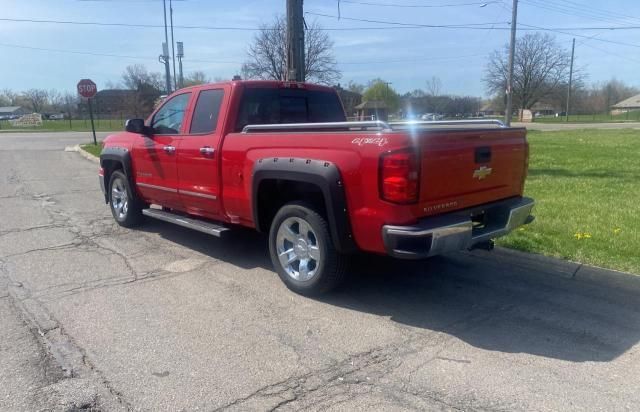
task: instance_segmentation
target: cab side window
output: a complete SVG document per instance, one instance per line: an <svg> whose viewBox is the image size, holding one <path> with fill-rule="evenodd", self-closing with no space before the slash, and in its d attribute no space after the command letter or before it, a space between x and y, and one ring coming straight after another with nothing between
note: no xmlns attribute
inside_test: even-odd
<svg viewBox="0 0 640 412"><path fill-rule="evenodd" d="M199 93L190 128L190 134L212 133L216 130L219 113L224 93L223 89L215 89L211 90L204 90Z"/></svg>
<svg viewBox="0 0 640 412"><path fill-rule="evenodd" d="M157 111L152 120L151 125L155 134L161 135L168 134L180 134L184 117L191 93L184 93L173 97L162 105L163 106Z"/></svg>

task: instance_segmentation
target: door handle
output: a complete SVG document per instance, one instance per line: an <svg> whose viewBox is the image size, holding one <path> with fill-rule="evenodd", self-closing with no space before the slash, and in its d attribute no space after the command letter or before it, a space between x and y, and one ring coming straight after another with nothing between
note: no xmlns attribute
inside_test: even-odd
<svg viewBox="0 0 640 412"><path fill-rule="evenodd" d="M167 154L171 154L175 153L176 149L174 146L167 145L169 146L164 146L163 149Z"/></svg>
<svg viewBox="0 0 640 412"><path fill-rule="evenodd" d="M201 147L199 150L202 155L209 156L213 155L215 153L215 149L208 146L203 146L205 147Z"/></svg>

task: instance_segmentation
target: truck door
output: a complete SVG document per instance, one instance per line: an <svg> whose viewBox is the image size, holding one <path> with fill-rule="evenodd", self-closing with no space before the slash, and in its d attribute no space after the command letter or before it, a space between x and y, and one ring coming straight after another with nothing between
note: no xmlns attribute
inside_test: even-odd
<svg viewBox="0 0 640 412"><path fill-rule="evenodd" d="M191 93L189 92L173 96L165 102L153 115L150 122L153 132L152 136L146 136L140 135L136 140L132 148L133 167L137 189L148 202L168 207L180 208L178 192L177 165L177 148L184 129L183 121L190 101Z"/></svg>
<svg viewBox="0 0 640 412"><path fill-rule="evenodd" d="M195 104L188 131L180 142L178 149L178 187L180 199L185 210L189 213L215 219L221 217L220 196L220 183L219 179L221 155L218 150L223 128L223 117L221 108L225 102L225 89L221 88L207 89L200 90L195 100Z"/></svg>

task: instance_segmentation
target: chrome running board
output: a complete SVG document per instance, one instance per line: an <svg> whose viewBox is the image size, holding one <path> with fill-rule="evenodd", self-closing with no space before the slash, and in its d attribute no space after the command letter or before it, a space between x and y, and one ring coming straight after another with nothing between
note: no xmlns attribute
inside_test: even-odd
<svg viewBox="0 0 640 412"><path fill-rule="evenodd" d="M222 233L231 229L217 224L194 218L187 217L183 215L173 213L157 209L153 209L149 208L142 211L144 215L156 219L201 232L218 237L221 237Z"/></svg>

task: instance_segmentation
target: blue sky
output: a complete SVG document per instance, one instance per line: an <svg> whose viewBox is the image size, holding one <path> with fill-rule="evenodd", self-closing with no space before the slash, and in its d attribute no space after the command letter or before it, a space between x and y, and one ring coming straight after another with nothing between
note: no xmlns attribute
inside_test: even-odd
<svg viewBox="0 0 640 412"><path fill-rule="evenodd" d="M511 0L490 1L483 7L479 0L342 0L340 7L341 19L306 15L307 22L316 19L326 28L339 29L386 27L391 29L330 31L336 57L343 75L340 83L345 84L350 80L363 83L375 77L387 79L400 93L424 86L427 79L435 75L442 80L444 93L485 96L482 79L488 53L508 42ZM60 90L73 90L79 78L92 78L101 89L109 80L117 81L128 64L143 63L151 70L163 71L157 60L165 34L163 28L110 27L0 21L0 89L54 88ZM604 81L614 77L640 87L640 0L595 1L591 0L520 0L518 23L554 29L583 27L592 29L573 32L591 38L577 37L576 63L588 73L588 82ZM0 18L148 24L159 25L163 24L162 0L0 0ZM175 28L175 40L185 42L184 71L202 70L212 77L230 78L239 71L247 46L254 34L251 30L208 30ZM263 1L175 0L174 5L174 24L255 28L285 10L285 0ZM347 18L429 25L472 25L486 23L491 30L436 28L402 29L394 25L354 21ZM338 16L337 0L305 0L305 12ZM129 57L110 57L68 53L33 48L120 55ZM572 35L554 34L562 46L570 48ZM635 26L639 28L626 30L596 30L595 27L616 27ZM397 7L402 6L447 6L443 7Z"/></svg>

